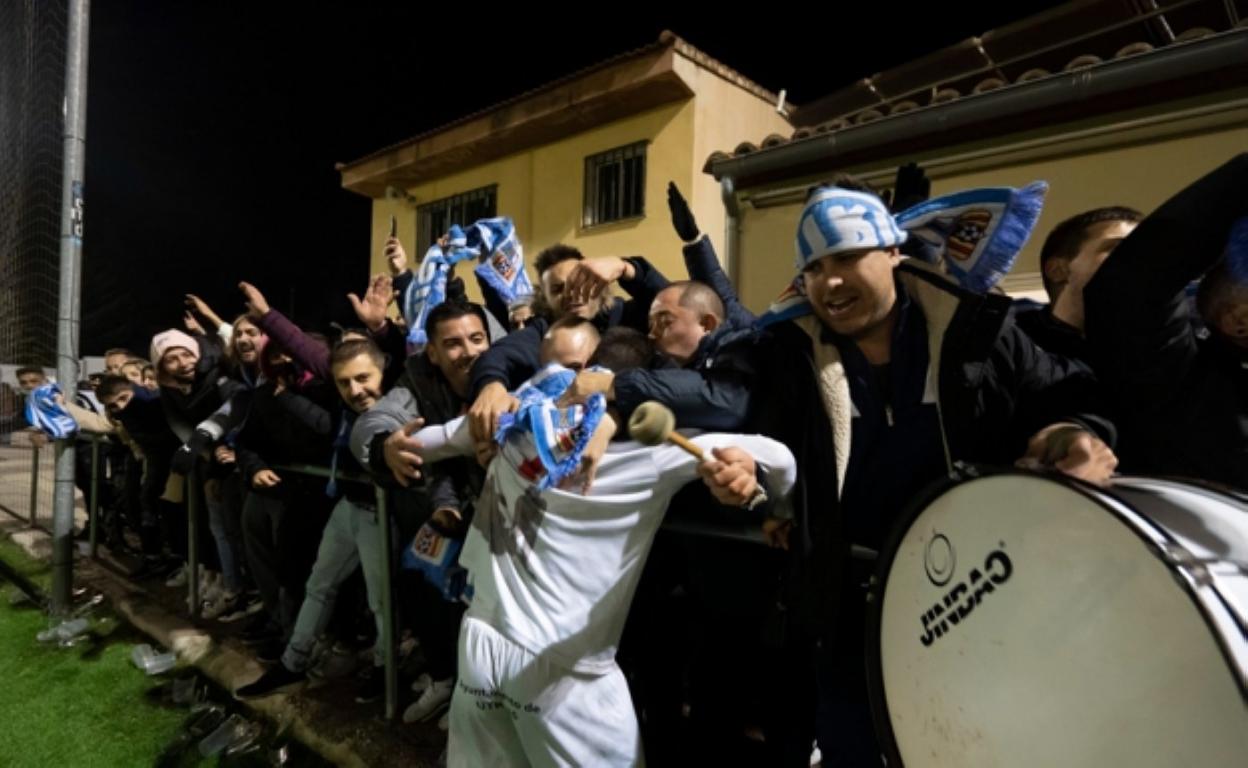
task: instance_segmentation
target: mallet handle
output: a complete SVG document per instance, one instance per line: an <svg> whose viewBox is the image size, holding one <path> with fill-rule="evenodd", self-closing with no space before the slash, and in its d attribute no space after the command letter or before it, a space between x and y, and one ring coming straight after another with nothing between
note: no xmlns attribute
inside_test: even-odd
<svg viewBox="0 0 1248 768"><path fill-rule="evenodd" d="M682 435L673 431L668 438L669 441L692 455L700 461L704 460L704 455L702 449Z"/></svg>

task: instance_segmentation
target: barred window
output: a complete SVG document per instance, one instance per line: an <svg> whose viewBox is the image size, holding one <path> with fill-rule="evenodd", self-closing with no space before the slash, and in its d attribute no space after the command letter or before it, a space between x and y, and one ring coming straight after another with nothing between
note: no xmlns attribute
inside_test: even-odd
<svg viewBox="0 0 1248 768"><path fill-rule="evenodd" d="M427 249L453 225L467 226L478 220L497 216L497 185L490 185L418 206L417 211L417 238L418 252L415 257L420 258Z"/></svg>
<svg viewBox="0 0 1248 768"><path fill-rule="evenodd" d="M643 141L587 157L585 163L585 186L583 226L589 227L605 223L644 216L644 198L646 155L647 142Z"/></svg>

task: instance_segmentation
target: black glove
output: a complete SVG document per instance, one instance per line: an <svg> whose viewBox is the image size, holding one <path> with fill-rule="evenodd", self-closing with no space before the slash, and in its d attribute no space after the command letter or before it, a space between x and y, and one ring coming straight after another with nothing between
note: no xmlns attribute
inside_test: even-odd
<svg viewBox="0 0 1248 768"><path fill-rule="evenodd" d="M693 215L687 203L673 182L669 182L668 191L668 203L671 214L674 229L683 242L692 242L698 238L699 230Z"/></svg>
<svg viewBox="0 0 1248 768"><path fill-rule="evenodd" d="M214 441L211 435L205 432L197 430L188 442L180 447L172 457L171 466L171 471L177 474L186 475L190 474L198 461L207 451Z"/></svg>
<svg viewBox="0 0 1248 768"><path fill-rule="evenodd" d="M912 162L899 167L894 186L894 191L891 199L890 210L895 214L927 200L930 196L931 184L922 168Z"/></svg>

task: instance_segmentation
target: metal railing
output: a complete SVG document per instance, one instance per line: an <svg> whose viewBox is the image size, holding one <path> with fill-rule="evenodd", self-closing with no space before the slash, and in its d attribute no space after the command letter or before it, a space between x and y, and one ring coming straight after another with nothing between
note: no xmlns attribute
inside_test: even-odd
<svg viewBox="0 0 1248 768"><path fill-rule="evenodd" d="M392 720L397 716L398 700L398 659L395 626L393 581L394 557L390 514L385 490L365 475L340 471L334 474L338 481L373 485L377 506L378 524L380 528L382 567L381 603L382 613L382 637L377 639L382 645L385 686L384 706L386 720ZM193 472L188 477L187 491L188 533L188 600L192 619L198 619L200 610L198 560L199 494L198 477ZM329 468L308 465L275 465L273 470L330 478Z"/></svg>
<svg viewBox="0 0 1248 768"><path fill-rule="evenodd" d="M52 442L39 446L15 440L8 444L0 445L0 511L25 522L31 527L48 533L52 532L54 478L56 447Z"/></svg>
<svg viewBox="0 0 1248 768"><path fill-rule="evenodd" d="M381 537L382 577L381 596L382 636L377 639L382 645L383 671L385 682L384 712L387 720L395 720L398 710L398 647L396 633L394 583L395 566L395 543L392 539L392 516L385 489L365 474L339 471L334 475L338 481L373 485ZM29 497L28 516L30 526L51 532L53 445L38 449L17 446L0 449L14 454L5 456L5 461L17 461L12 468L5 467L0 493L0 508L16 516L21 516L20 504L9 505L13 493L5 494L2 489L14 486L13 480L24 469L30 476L23 486ZM198 476L193 471L187 478L186 492L188 560L187 565L187 595L191 620L200 619L199 549L200 485ZM669 517L661 529L670 533L766 545L766 540L758 526L743 524L715 524ZM89 505L89 552L93 559L98 557L99 491L101 477L100 444L107 436L83 433L79 436L91 442L91 469ZM329 468L310 465L278 465L274 470L327 478L331 477Z"/></svg>

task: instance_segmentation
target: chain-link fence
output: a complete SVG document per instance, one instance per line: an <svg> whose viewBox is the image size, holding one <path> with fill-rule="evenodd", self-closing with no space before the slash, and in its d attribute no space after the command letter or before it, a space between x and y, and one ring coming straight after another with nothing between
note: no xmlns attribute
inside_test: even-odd
<svg viewBox="0 0 1248 768"><path fill-rule="evenodd" d="M56 447L51 441L38 447L30 442L27 434L17 434L7 443L0 443L0 516L21 522L28 526L50 533L53 529L53 505ZM76 488L74 516L76 529L84 529L88 521L84 495L81 488ZM77 450L89 457L91 450L91 440L82 440L77 443ZM99 465L104 474L97 480L102 483L109 483L102 460Z"/></svg>
<svg viewBox="0 0 1248 768"><path fill-rule="evenodd" d="M0 383L0 435L6 436L22 426L17 400L14 366L52 367L55 363L63 151L65 62L67 37L67 4L36 0L1 0L0 5L0 363L3 367L3 379ZM4 505L9 506L7 484ZM0 445L9 441L0 436Z"/></svg>
<svg viewBox="0 0 1248 768"><path fill-rule="evenodd" d="M10 445L0 445L0 514L24 521L33 526L48 531L52 530L55 446L50 443L40 448L30 445L24 440L16 440Z"/></svg>

